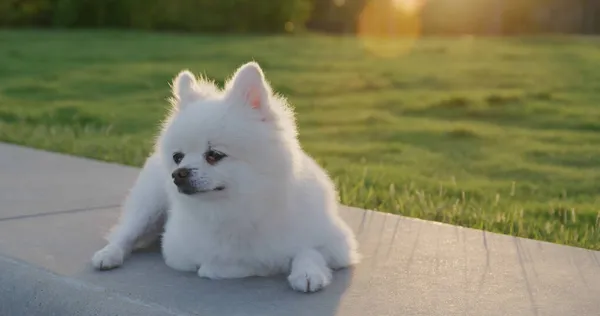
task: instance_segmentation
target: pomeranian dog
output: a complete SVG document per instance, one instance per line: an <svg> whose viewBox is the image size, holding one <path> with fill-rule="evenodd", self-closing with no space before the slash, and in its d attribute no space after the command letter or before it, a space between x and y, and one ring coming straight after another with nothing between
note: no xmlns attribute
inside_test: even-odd
<svg viewBox="0 0 600 316"><path fill-rule="evenodd" d="M122 216L108 237L108 244L93 256L92 263L95 268L103 270L120 266L133 249L147 244L162 235L162 254L167 265L175 270L196 272L200 277L215 279L267 276L285 273L292 288L302 292L314 292L324 288L332 281L332 270L345 268L358 262L357 243L353 233L338 214L338 197L332 181L323 169L303 151L298 140L294 115L284 99L273 93L258 63L250 62L240 67L222 90L202 77L198 79L187 70L178 74L173 83L172 110L165 121L156 142L155 151L147 160L124 204Z"/></svg>

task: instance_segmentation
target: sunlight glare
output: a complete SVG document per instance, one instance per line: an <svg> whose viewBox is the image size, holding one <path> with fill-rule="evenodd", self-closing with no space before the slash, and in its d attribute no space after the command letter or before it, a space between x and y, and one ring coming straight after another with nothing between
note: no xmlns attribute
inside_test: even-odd
<svg viewBox="0 0 600 316"><path fill-rule="evenodd" d="M365 7L359 16L357 34L366 50L370 53L378 57L389 58L397 57L410 52L412 48L421 34L421 10L425 0L371 0Z"/></svg>
<svg viewBox="0 0 600 316"><path fill-rule="evenodd" d="M395 8L412 14L416 13L417 10L419 10L421 1L419 0L391 0Z"/></svg>
<svg viewBox="0 0 600 316"><path fill-rule="evenodd" d="M333 0L333 2L336 6L340 7L344 5L345 4L345 0Z"/></svg>

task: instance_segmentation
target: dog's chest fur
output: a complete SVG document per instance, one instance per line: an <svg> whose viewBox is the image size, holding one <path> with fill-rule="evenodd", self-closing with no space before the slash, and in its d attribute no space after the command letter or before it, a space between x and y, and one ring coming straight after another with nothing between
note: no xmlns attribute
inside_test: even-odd
<svg viewBox="0 0 600 316"><path fill-rule="evenodd" d="M195 213L190 210L176 210L170 214L166 233L171 234L170 238L176 238L179 245L186 248L185 252L195 264L200 265L209 263L213 265L227 265L234 264L252 268L260 274L269 274L286 271L289 267L289 263L298 247L294 244L289 235L285 233L286 221L275 216L264 216L259 219L248 216L231 217L222 215L229 213L228 210L207 210Z"/></svg>

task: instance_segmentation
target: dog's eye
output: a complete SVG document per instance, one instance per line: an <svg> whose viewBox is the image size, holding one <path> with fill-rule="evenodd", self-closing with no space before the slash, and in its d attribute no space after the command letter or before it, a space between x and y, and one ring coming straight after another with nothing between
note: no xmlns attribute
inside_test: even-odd
<svg viewBox="0 0 600 316"><path fill-rule="evenodd" d="M213 165L215 164L224 158L228 156L227 155L221 152L220 152L213 150L209 150L209 151L205 153L205 159L208 164Z"/></svg>
<svg viewBox="0 0 600 316"><path fill-rule="evenodd" d="M185 155L186 154L184 154L180 152L177 152L173 154L173 161L177 164L179 164L183 159Z"/></svg>

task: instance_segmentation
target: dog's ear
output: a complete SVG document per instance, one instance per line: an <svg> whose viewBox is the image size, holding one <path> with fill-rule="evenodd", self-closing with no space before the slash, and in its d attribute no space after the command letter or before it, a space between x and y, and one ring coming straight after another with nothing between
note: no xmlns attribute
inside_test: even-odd
<svg viewBox="0 0 600 316"><path fill-rule="evenodd" d="M189 70L182 70L173 81L172 90L175 108L180 109L191 103L208 98L218 92L218 90L214 84L203 79L197 80L195 76Z"/></svg>
<svg viewBox="0 0 600 316"><path fill-rule="evenodd" d="M226 89L228 97L233 98L237 101L258 111L262 114L263 119L268 119L272 118L272 114L269 102L272 92L270 87L265 79L264 74L260 66L255 62L249 62L240 67L236 72L232 79L226 84Z"/></svg>

